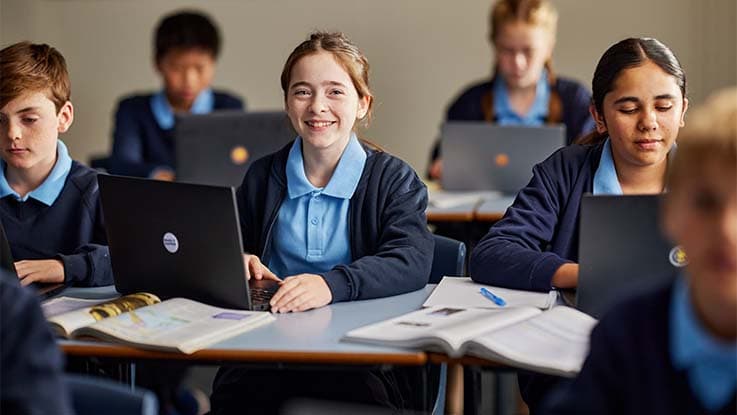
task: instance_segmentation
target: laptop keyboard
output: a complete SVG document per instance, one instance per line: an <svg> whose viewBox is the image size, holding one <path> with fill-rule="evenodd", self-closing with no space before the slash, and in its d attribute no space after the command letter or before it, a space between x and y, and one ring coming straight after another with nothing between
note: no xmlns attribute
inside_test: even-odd
<svg viewBox="0 0 737 415"><path fill-rule="evenodd" d="M268 303L275 293L276 291L275 289L257 288L253 288L249 290L252 303L259 304L268 304Z"/></svg>

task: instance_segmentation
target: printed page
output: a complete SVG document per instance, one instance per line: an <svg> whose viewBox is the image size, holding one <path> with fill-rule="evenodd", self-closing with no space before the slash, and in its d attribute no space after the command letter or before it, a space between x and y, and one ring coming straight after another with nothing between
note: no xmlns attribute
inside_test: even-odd
<svg viewBox="0 0 737 415"><path fill-rule="evenodd" d="M47 305L50 313L54 313L60 309L68 308L73 310L65 313L55 314L47 317L47 319L58 334L63 337L67 337L76 330L80 328L94 323L103 319L121 314L126 311L131 310L160 302L159 298L152 294L146 293L135 293L105 301L97 300L90 300L97 303L82 308L75 308L89 300L77 299L70 299L70 301L48 302Z"/></svg>
<svg viewBox="0 0 737 415"><path fill-rule="evenodd" d="M409 347L420 347L433 350L441 350L452 356L457 356L462 354L464 342L488 331L529 318L541 312L534 308L517 308L505 310L495 310L473 309L454 307L432 307L406 314L402 316L360 328L347 333L345 339L350 340L376 344Z"/></svg>
<svg viewBox="0 0 737 415"><path fill-rule="evenodd" d="M507 362L513 365L547 373L565 376L572 376L579 372L588 352L589 336L597 321L591 317L570 307L558 306L535 317L511 326L504 327L494 332L485 334L474 339L468 350L469 354Z"/></svg>
<svg viewBox="0 0 737 415"><path fill-rule="evenodd" d="M72 311L90 307L105 302L114 300L118 296L114 297L101 299L91 299L62 296L50 299L42 303L42 309L45 316L48 319L52 317Z"/></svg>
<svg viewBox="0 0 737 415"><path fill-rule="evenodd" d="M115 341L119 340L135 345L167 350L179 350L187 354L260 325L275 320L271 313L224 309L207 305L188 299L176 298L157 304L128 312L114 318L102 320L90 326L82 328L74 335L91 335Z"/></svg>
<svg viewBox="0 0 737 415"><path fill-rule="evenodd" d="M450 277L444 277L423 305L425 307L434 307L438 306L449 307L488 308L504 308L530 306L542 309L547 309L556 303L557 292L542 293L529 291L508 289L475 283L470 278ZM501 307L485 297L480 292L480 287L485 287L499 297L505 300L506 305Z"/></svg>

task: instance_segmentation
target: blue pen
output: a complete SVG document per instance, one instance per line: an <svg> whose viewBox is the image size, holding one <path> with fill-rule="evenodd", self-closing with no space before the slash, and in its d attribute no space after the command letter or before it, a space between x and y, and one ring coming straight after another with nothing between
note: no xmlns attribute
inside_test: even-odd
<svg viewBox="0 0 737 415"><path fill-rule="evenodd" d="M505 306L506 305L506 301L500 297L494 294L489 290L484 287L480 288L480 293L485 297L493 302L497 305L501 307Z"/></svg>

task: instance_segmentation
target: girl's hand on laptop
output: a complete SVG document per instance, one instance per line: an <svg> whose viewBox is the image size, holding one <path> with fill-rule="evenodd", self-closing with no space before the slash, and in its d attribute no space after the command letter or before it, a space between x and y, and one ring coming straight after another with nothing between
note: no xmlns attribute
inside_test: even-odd
<svg viewBox="0 0 737 415"><path fill-rule="evenodd" d="M285 279L281 286L270 301L271 309L273 313L280 313L304 311L315 308L321 307L330 303L332 299L332 292L322 276L314 274L300 274Z"/></svg>
<svg viewBox="0 0 737 415"><path fill-rule="evenodd" d="M51 283L59 283L64 282L64 266L62 260L52 259L44 260L26 260L18 261L14 263L21 285L26 286L34 282Z"/></svg>
<svg viewBox="0 0 737 415"><path fill-rule="evenodd" d="M258 257L254 255L247 254L243 254L243 258L246 272L246 279L249 281L252 275L256 280L264 279L278 281L282 280L272 272L264 265L263 265Z"/></svg>

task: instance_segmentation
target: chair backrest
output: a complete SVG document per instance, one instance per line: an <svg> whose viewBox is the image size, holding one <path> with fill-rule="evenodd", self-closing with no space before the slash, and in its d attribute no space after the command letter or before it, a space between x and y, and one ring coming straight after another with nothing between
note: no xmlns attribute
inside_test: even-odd
<svg viewBox="0 0 737 415"><path fill-rule="evenodd" d="M439 235L433 235L435 243L434 254L431 272L428 283L438 283L444 275L465 276L465 271L466 247L464 243L450 238Z"/></svg>
<svg viewBox="0 0 737 415"><path fill-rule="evenodd" d="M74 410L77 415L97 415L101 414L112 415L158 415L158 402L155 394L144 389L133 390L128 386L110 380L97 377L68 374L64 376L72 398Z"/></svg>

